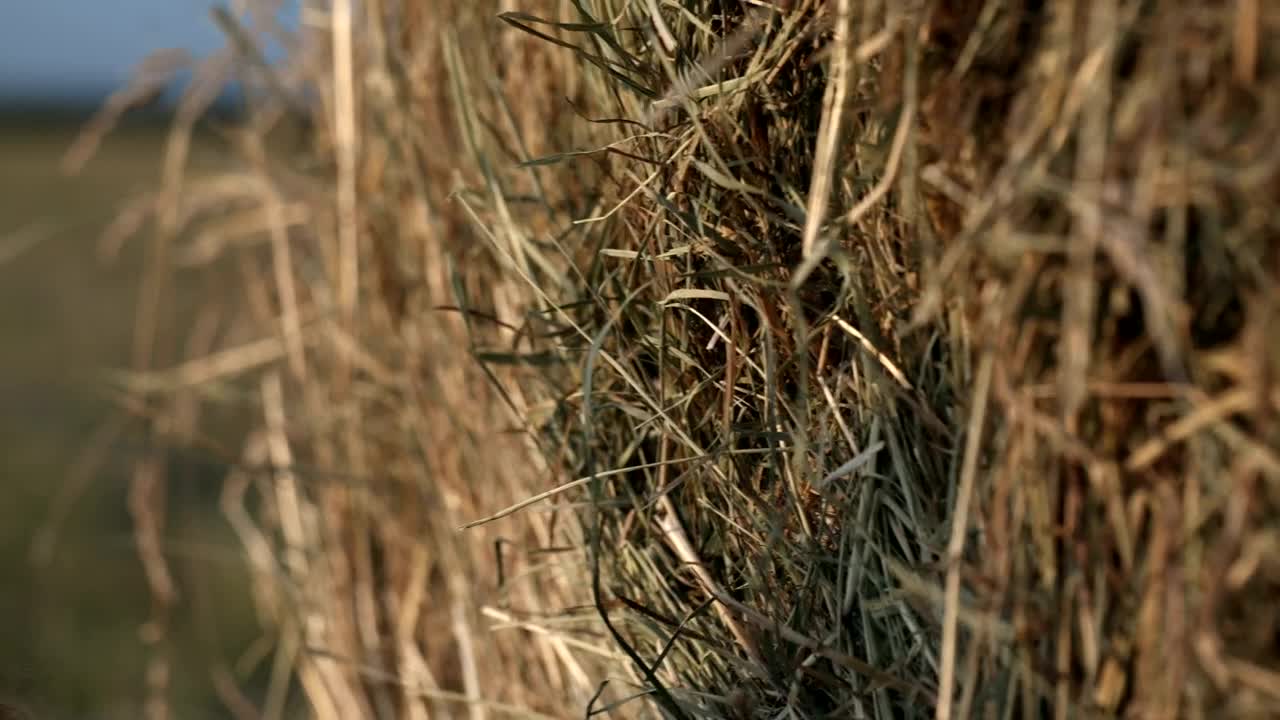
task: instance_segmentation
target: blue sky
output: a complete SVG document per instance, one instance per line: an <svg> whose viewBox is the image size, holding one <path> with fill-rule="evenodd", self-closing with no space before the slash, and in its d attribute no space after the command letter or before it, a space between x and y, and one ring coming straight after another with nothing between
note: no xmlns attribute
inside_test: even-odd
<svg viewBox="0 0 1280 720"><path fill-rule="evenodd" d="M128 80L135 65L155 49L183 48L198 56L204 56L223 46L223 37L208 12L217 0L7 0L0 12L0 105L65 102L77 104L98 101Z"/></svg>

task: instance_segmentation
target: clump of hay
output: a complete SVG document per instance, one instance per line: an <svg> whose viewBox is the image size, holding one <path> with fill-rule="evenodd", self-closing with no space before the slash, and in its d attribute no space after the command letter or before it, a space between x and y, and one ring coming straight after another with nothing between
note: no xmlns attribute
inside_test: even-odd
<svg viewBox="0 0 1280 720"><path fill-rule="evenodd" d="M292 85L277 82L239 140L251 162L212 211L244 213L261 245L238 248L236 343L167 377L249 388L263 418L243 461L265 475L231 474L226 504L245 540L265 618L277 626L314 713L325 718L594 709L684 717L1015 717L1265 715L1280 712L1278 505L1277 197L1280 12L1261 2L984 2L549 0L525 3L367 3L357 19L342 0L315 21L327 34L320 64L300 64L320 100L304 157L264 152L263 134ZM249 515L238 500L255 487L263 510Z"/></svg>

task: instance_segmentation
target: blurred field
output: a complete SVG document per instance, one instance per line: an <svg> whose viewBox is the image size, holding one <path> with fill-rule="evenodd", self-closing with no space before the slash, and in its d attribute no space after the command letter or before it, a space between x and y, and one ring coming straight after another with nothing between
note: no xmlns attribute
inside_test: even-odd
<svg viewBox="0 0 1280 720"><path fill-rule="evenodd" d="M0 480L6 489L0 521L0 700L28 707L40 718L139 718L145 663L138 630L147 617L149 601L134 545L126 501L130 458L140 441L133 422L120 418L107 391L106 370L128 367L142 247L127 243L111 263L99 253L98 237L126 198L156 183L163 136L158 126L128 127L112 137L79 177L64 177L57 164L79 128L75 118L11 117L0 119L0 415ZM212 505L221 466L211 457L190 456L173 461L170 527L176 553L175 568L203 598L189 598L172 640L176 661L172 681L181 717L218 717L208 672L218 656L231 663L251 638L244 593L227 589L244 581ZM211 167L217 155L209 145L196 144L193 165ZM190 318L186 292L178 291L175 318ZM96 436L100 447L85 455Z"/></svg>

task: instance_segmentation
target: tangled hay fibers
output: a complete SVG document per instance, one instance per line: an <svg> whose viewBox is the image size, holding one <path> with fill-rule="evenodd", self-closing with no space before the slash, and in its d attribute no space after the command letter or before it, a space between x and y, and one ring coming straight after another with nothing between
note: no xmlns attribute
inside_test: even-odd
<svg viewBox="0 0 1280 720"><path fill-rule="evenodd" d="M248 63L249 119L226 134L240 169L199 183L173 171L155 204L158 258L192 258L216 276L227 324L215 348L139 376L142 398L169 407L216 392L258 418L227 482L223 505L242 538L261 614L316 718L582 715L757 718L1266 717L1280 716L1280 343L1280 177L1280 6L1258 0L1023 0L880 2L873 0L371 0L310 10L284 67ZM270 28L263 17L225 18L233 55L248 59ZM219 222L215 251L179 242L185 224ZM277 128L300 107L313 109L291 146ZM137 502L142 538L150 506Z"/></svg>

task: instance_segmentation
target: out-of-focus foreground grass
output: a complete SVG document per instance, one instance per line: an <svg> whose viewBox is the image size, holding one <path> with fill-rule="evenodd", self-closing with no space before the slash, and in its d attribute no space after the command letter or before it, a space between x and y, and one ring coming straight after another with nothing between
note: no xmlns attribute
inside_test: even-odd
<svg viewBox="0 0 1280 720"><path fill-rule="evenodd" d="M128 198L155 182L164 138L162 125L128 127L114 134L78 177L62 174L58 161L80 128L75 118L0 117L0 480L4 485L0 513L0 702L20 706L37 718L139 718L149 652L143 641L150 600L134 546L128 507L128 479L139 436L135 422L116 409L106 372L128 366L143 247L127 243L113 253L98 242L103 230ZM175 708L184 717L219 716L225 706L214 697L209 673L235 672L237 657L252 641L251 611L245 605L242 571L216 511L216 485L223 470L213 457L175 457L166 472L171 477L168 528L173 565L188 589L167 640ZM209 142L193 147L193 167L213 167L218 154ZM174 312L179 322L189 321L191 288L179 287Z"/></svg>

